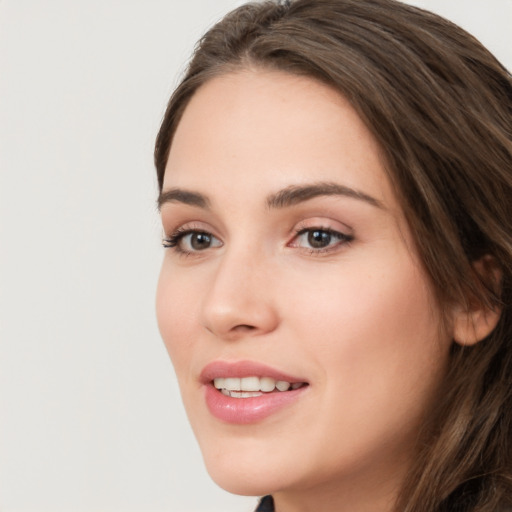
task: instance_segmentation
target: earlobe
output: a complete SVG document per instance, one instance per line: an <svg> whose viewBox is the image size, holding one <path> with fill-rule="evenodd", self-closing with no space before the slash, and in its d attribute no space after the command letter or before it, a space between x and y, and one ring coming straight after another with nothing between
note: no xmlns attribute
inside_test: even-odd
<svg viewBox="0 0 512 512"><path fill-rule="evenodd" d="M502 309L497 305L491 307L483 303L479 300L475 300L466 308L455 311L453 318L453 340L460 345L469 346L474 345L488 336L494 330L498 323L501 315ZM487 255L472 264L474 269L487 284L487 288L499 293L501 282L502 273L494 257Z"/></svg>

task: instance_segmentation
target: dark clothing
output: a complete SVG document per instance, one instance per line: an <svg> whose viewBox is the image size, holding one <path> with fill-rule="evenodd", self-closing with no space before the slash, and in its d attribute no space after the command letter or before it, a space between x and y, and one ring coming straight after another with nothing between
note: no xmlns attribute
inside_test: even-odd
<svg viewBox="0 0 512 512"><path fill-rule="evenodd" d="M272 496L268 495L269 496L264 496L260 501L258 506L255 512L274 512L274 504ZM501 509L501 512L512 512L512 508L507 508L505 509Z"/></svg>
<svg viewBox="0 0 512 512"><path fill-rule="evenodd" d="M261 499L257 508L254 512L274 512L274 504L272 496L269 495L262 498Z"/></svg>

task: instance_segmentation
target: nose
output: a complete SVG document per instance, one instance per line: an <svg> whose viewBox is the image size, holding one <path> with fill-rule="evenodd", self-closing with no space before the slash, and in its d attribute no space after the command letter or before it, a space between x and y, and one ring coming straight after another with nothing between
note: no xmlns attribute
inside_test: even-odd
<svg viewBox="0 0 512 512"><path fill-rule="evenodd" d="M264 257L257 257L253 254L249 255L247 250L242 250L237 252L233 251L225 253L221 258L211 276L211 281L202 305L202 321L205 328L217 337L227 340L236 340L242 337L264 335L275 330L279 322L279 317L274 298L271 276L271 270Z"/></svg>

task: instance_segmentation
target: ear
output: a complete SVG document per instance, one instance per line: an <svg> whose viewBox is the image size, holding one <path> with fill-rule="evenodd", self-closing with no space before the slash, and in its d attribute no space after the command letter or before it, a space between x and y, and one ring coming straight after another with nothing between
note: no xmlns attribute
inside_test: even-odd
<svg viewBox="0 0 512 512"><path fill-rule="evenodd" d="M489 335L495 328L500 318L502 310L499 306L492 307L482 304L480 300L472 300L466 308L457 307L453 316L453 340L460 345L469 346L474 345ZM473 267L476 272L490 288L498 292L500 288L502 273L494 257L487 255L473 263Z"/></svg>

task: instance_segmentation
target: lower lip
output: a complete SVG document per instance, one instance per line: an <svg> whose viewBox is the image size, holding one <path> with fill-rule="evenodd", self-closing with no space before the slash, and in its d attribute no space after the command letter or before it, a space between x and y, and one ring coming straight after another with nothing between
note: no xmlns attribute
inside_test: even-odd
<svg viewBox="0 0 512 512"><path fill-rule="evenodd" d="M218 419L228 423L237 424L246 424L255 423L264 419L298 400L308 386L304 386L299 389L281 392L266 393L257 397L243 398L235 398L224 395L212 385L209 384L205 386L205 397L207 406L211 414Z"/></svg>

